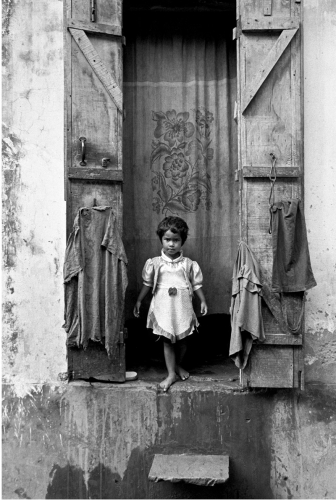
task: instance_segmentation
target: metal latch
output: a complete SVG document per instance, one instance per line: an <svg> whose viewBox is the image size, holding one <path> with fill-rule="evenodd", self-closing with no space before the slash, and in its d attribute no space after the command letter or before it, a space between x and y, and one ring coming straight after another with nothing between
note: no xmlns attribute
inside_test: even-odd
<svg viewBox="0 0 336 500"><path fill-rule="evenodd" d="M109 162L110 162L110 158L102 158L101 163L102 163L102 167L107 167Z"/></svg>

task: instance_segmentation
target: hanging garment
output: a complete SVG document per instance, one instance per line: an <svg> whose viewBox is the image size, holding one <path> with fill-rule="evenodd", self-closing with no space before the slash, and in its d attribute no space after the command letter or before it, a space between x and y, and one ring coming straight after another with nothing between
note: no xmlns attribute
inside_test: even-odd
<svg viewBox="0 0 336 500"><path fill-rule="evenodd" d="M232 282L231 317L231 336L229 354L233 359L237 367L241 369L245 368L252 345L253 339L263 342L265 339L261 308L262 285L260 281L260 272L258 263L254 255L246 243L242 241L239 245L236 261L234 265Z"/></svg>
<svg viewBox="0 0 336 500"><path fill-rule="evenodd" d="M301 209L300 200L296 199L274 203L271 208L272 214L272 235L273 257L272 284L272 290L275 292L298 292L307 290L317 285L311 267L304 215Z"/></svg>
<svg viewBox="0 0 336 500"><path fill-rule="evenodd" d="M124 314L124 302L127 283L127 259L118 229L115 215L110 207L81 208L78 213L74 222L73 230L68 240L65 257L64 270L65 298L65 322L63 326L67 333L67 345L86 348L90 340L103 343L110 357L115 353Z"/></svg>

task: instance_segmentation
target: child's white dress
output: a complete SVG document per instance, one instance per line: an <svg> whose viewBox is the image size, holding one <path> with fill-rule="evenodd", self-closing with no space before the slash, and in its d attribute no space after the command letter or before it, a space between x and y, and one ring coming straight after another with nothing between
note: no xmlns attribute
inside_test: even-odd
<svg viewBox="0 0 336 500"><path fill-rule="evenodd" d="M201 270L197 262L184 257L182 251L178 258L172 260L165 255L162 250L161 257L155 259L159 259L159 267L156 284L147 319L147 328L152 328L154 334L163 336L169 339L173 343L190 335L199 324L192 305L192 296L190 292L190 288L194 291L202 287L203 278ZM153 260L148 258L143 269L142 276L144 285L153 287L154 283L155 267ZM186 278L188 273L189 284Z"/></svg>

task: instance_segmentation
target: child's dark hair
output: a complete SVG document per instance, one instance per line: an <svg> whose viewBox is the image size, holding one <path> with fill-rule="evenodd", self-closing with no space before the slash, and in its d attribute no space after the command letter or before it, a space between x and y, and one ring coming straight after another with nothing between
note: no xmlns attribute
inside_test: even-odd
<svg viewBox="0 0 336 500"><path fill-rule="evenodd" d="M180 217L168 216L159 223L158 227L156 232L159 237L161 242L163 237L165 233L169 230L174 233L178 233L182 241L182 245L184 244L187 238L189 229L187 223L182 219Z"/></svg>

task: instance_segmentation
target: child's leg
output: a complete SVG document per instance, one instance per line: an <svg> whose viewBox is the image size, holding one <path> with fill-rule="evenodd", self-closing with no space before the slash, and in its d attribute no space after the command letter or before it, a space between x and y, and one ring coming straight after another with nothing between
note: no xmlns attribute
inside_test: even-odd
<svg viewBox="0 0 336 500"><path fill-rule="evenodd" d="M189 376L189 374L186 370L181 367L181 364L186 352L187 348L187 339L183 339L179 341L178 341L176 345L176 366L175 370L182 380L186 380Z"/></svg>
<svg viewBox="0 0 336 500"><path fill-rule="evenodd" d="M175 345L168 340L164 339L164 353L165 361L168 372L168 377L160 383L160 387L166 392L170 386L177 380L177 376L175 371L176 369L176 364Z"/></svg>

